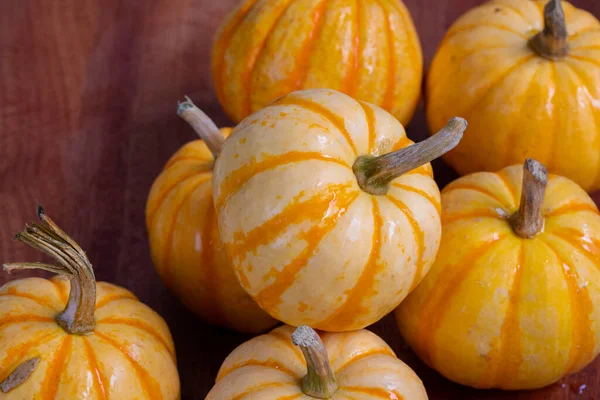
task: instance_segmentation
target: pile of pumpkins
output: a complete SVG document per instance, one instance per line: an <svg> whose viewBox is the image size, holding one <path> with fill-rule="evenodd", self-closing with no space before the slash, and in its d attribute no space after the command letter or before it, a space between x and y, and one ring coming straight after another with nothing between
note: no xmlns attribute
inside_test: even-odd
<svg viewBox="0 0 600 400"><path fill-rule="evenodd" d="M426 84L426 112L433 137L415 145L402 127L411 120L420 97L423 62L419 41L409 13L400 0L243 0L220 27L213 53L212 68L218 99L237 127L220 129L188 99L179 105L178 112L202 138L184 145L169 161L150 191L146 212L151 255L163 282L205 322L255 335L284 324L241 345L226 358L207 400L364 398L427 399L426 391L416 374L382 340L364 328L394 311L401 335L423 361L449 379L475 388L528 389L543 387L585 367L600 351L600 214L587 193L600 188L600 23L593 16L562 1L494 0L469 11L449 29L431 65ZM5 270L44 269L67 278L30 278L9 282L0 291L0 399L53 398L178 399L180 393L174 346L166 323L126 289L96 281L85 252L39 208L41 222L28 225L16 238L52 256L59 264L5 263ZM429 162L441 156L463 176L439 192Z"/></svg>

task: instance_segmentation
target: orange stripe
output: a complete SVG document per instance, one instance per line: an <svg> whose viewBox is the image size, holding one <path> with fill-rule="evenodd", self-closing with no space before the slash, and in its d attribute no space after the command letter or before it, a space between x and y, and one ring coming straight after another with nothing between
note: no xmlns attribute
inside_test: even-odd
<svg viewBox="0 0 600 400"><path fill-rule="evenodd" d="M592 315L594 307L589 295L587 287L582 287L578 284L579 278L576 268L565 260L560 253L544 240L540 239L556 256L558 261L562 263L564 277L567 284L571 303L572 325L572 343L567 364L564 369L568 373L572 373L577 371L592 360L595 346L595 335L592 328L592 322L590 318Z"/></svg>
<svg viewBox="0 0 600 400"><path fill-rule="evenodd" d="M105 388L110 387L110 383L100 371L97 359L94 352L93 348L88 341L87 338L83 338L83 344L85 352L88 362L90 371L93 375L94 383L95 390L99 399L104 400L109 399Z"/></svg>
<svg viewBox="0 0 600 400"><path fill-rule="evenodd" d="M559 230L547 231L546 233L557 237L567 242L577 249L582 251L590 261L595 264L596 267L600 269L600 242L575 229L563 228Z"/></svg>
<svg viewBox="0 0 600 400"><path fill-rule="evenodd" d="M49 282L53 284L56 289L59 298L62 303L66 304L68 300L68 296L64 290L63 291L63 287L61 283L59 283L57 279L49 279Z"/></svg>
<svg viewBox="0 0 600 400"><path fill-rule="evenodd" d="M356 10L353 12L356 14L353 22L353 37L352 42L353 50L348 54L351 58L347 63L349 68L343 80L342 86L343 88L342 92L349 96L353 97L358 85L359 75L359 68L361 55L360 44L360 15L362 11L360 0L355 0Z"/></svg>
<svg viewBox="0 0 600 400"><path fill-rule="evenodd" d="M298 393L298 394L287 396L282 397L278 397L278 399L276 400L292 400L297 399L302 396L304 396L304 393Z"/></svg>
<svg viewBox="0 0 600 400"><path fill-rule="evenodd" d="M25 342L22 342L12 347L1 349L4 355L4 359L0 365L0 382L4 381L16 367L22 363L25 357L27 357L30 350L34 347L38 348L59 336L62 332L62 330L55 329L57 330L44 331L40 334Z"/></svg>
<svg viewBox="0 0 600 400"><path fill-rule="evenodd" d="M308 67L311 54L317 42L317 38L325 21L324 15L327 9L328 0L322 0L321 2L313 11L311 19L311 30L308 34L296 59L298 60L294 70L289 77L290 83L289 85L297 90L302 88L307 77L309 69Z"/></svg>
<svg viewBox="0 0 600 400"><path fill-rule="evenodd" d="M514 205L518 205L520 202L512 184L508 181L504 175L505 174L498 173L493 174L495 175L500 179L510 195L511 195L511 198Z"/></svg>
<svg viewBox="0 0 600 400"><path fill-rule="evenodd" d="M376 140L375 123L375 119L376 119L374 110L370 106L360 100L359 102L364 112L368 128L368 151L372 154L376 149Z"/></svg>
<svg viewBox="0 0 600 400"><path fill-rule="evenodd" d="M488 28L492 28L512 33L526 40L530 39L523 34L517 31L505 26L487 23L477 23L479 24L467 25L457 28L452 29L444 38L443 43L447 42L451 38L461 33L465 33L476 29L485 27Z"/></svg>
<svg viewBox="0 0 600 400"><path fill-rule="evenodd" d="M594 59L582 56L581 56L570 54L569 57L574 59L592 64L598 67L600 67L600 61L598 61Z"/></svg>
<svg viewBox="0 0 600 400"><path fill-rule="evenodd" d="M152 336L163 345L163 346L168 352L173 360L174 362L176 358L174 351L166 339L164 339L160 333L151 325L146 323L139 320L125 318L115 317L110 317L97 321L98 324L104 324L102 325L111 324L125 325L127 326L136 328L145 332Z"/></svg>
<svg viewBox="0 0 600 400"><path fill-rule="evenodd" d="M242 363L234 365L223 372L220 372L220 377L225 376L240 368L247 366L257 366L274 369L281 372L298 379L299 376L292 371L287 368L279 362L270 358L265 360L258 360L254 359L244 360Z"/></svg>
<svg viewBox="0 0 600 400"><path fill-rule="evenodd" d="M231 259L243 261L250 252L255 253L260 246L265 245L273 241L292 225L298 224L306 220L318 222L331 210L331 207L336 205L337 198L343 199L351 186L348 182L347 184L333 185L328 186L305 201L300 202L300 198L305 195L303 190L287 204L280 213L274 216L259 226L246 233L239 231L233 234L234 242L230 244L228 248Z"/></svg>
<svg viewBox="0 0 600 400"><path fill-rule="evenodd" d="M404 135L392 146L392 151L396 151L414 144L411 139Z"/></svg>
<svg viewBox="0 0 600 400"><path fill-rule="evenodd" d="M43 400L55 400L58 393L62 373L66 368L66 364L67 356L70 355L73 336L69 335L66 335L57 350L54 352L53 357L46 369L45 376L40 391L41 396Z"/></svg>
<svg viewBox="0 0 600 400"><path fill-rule="evenodd" d="M599 214L597 208L594 204L582 203L575 200L567 203L551 211L544 216L548 218L556 217L578 212L591 212L597 215Z"/></svg>
<svg viewBox="0 0 600 400"><path fill-rule="evenodd" d="M468 190L477 192L487 196L498 202L504 209L509 207L502 201L492 192L484 188L474 184L471 184L459 182L456 184L451 184L442 191L445 195L453 191L458 190Z"/></svg>
<svg viewBox="0 0 600 400"><path fill-rule="evenodd" d="M344 118L332 112L331 110L319 103L305 99L292 96L285 96L273 104L281 105L296 106L319 115L323 118L327 120L332 124L340 131L355 154L357 153L355 145L350 133L346 128Z"/></svg>
<svg viewBox="0 0 600 400"><path fill-rule="evenodd" d="M420 281L422 277L424 246L424 232L420 227L419 223L415 218L411 210L407 207L405 203L391 195L387 195L386 198L392 202L405 216L409 222L413 231L413 235L417 248L417 260L415 264L415 273L409 291L410 293Z"/></svg>
<svg viewBox="0 0 600 400"><path fill-rule="evenodd" d="M31 314L22 314L18 315L10 315L4 316L0 318L0 327L9 324L19 323L38 322L54 322L54 319L50 317Z"/></svg>
<svg viewBox="0 0 600 400"><path fill-rule="evenodd" d="M94 335L119 350L130 363L132 366L142 386L147 398L155 400L162 400L163 397L160 385L140 364L137 360L137 356L129 353L125 346L121 346L116 340L104 334L95 331Z"/></svg>
<svg viewBox="0 0 600 400"><path fill-rule="evenodd" d="M318 152L305 152L294 151L279 155L265 155L261 161L254 160L229 174L223 181L220 186L221 194L217 200L215 206L218 211L222 208L226 200L239 191L252 177L268 170L271 170L283 165L297 162L308 161L322 161L335 163L350 168L346 162L331 157Z"/></svg>
<svg viewBox="0 0 600 400"><path fill-rule="evenodd" d="M359 354L353 357L344 363L341 367L337 368L337 371L340 372L342 371L350 365L360 360L364 359L368 357L379 355L385 355L395 357L394 353L390 349L384 348L379 348L381 349L376 349Z"/></svg>
<svg viewBox="0 0 600 400"><path fill-rule="evenodd" d="M253 94L253 90L252 86L253 82L254 71L259 60L262 55L271 35L283 16L285 15L289 7L293 2L293 0L287 0L287 4L283 6L279 15L277 15L261 43L255 45L256 51L251 50L249 56L251 57L247 61L246 68L241 74L241 82L243 86L244 100L244 104L243 115L246 116L252 113L252 108L251 95ZM271 10L272 14L276 12L277 8L275 7Z"/></svg>
<svg viewBox="0 0 600 400"><path fill-rule="evenodd" d="M464 213L442 213L442 225L448 225L459 221L468 220L479 218L486 218L501 219L503 220L507 218L507 216L502 215L497 212L498 211L487 208L483 209L478 209Z"/></svg>
<svg viewBox="0 0 600 400"><path fill-rule="evenodd" d="M436 208L437 212L441 215L441 204L430 194L414 187L402 184L396 182L392 182L392 186L410 192L417 194L421 196L427 200Z"/></svg>
<svg viewBox="0 0 600 400"><path fill-rule="evenodd" d="M33 301L42 307L49 308L55 311L58 311L52 303L46 299L40 298L29 293L22 292L18 292L15 287L11 287L4 293L0 293L0 297L6 296L6 297L10 296L18 298L28 299Z"/></svg>
<svg viewBox="0 0 600 400"><path fill-rule="evenodd" d="M394 390L371 387L344 386L339 389L346 391L361 393L371 396L385 399L398 400L404 400L404 397Z"/></svg>
<svg viewBox="0 0 600 400"><path fill-rule="evenodd" d="M197 173L208 172L212 172L214 165L214 160L209 160L197 157L185 156L180 156L182 157L171 158L164 167L163 172L169 169L176 164L180 162L186 161L190 161L195 162L194 167L198 168L199 167L203 167L199 169L205 169L205 171L200 171Z"/></svg>
<svg viewBox="0 0 600 400"><path fill-rule="evenodd" d="M444 317L451 305L453 299L459 291L462 283L468 276L474 268L476 262L502 240L505 236L490 239L473 249L454 265L446 265L436 281L436 290L430 294L422 308L422 317L417 328L417 343L416 347L426 362L433 367L433 355L435 351L435 335L439 329L443 321Z"/></svg>
<svg viewBox="0 0 600 400"><path fill-rule="evenodd" d="M118 293L120 294L116 294L105 296L98 300L95 307L96 311L101 308L114 301L123 300L127 299L136 301L138 300L134 295L130 293L126 294Z"/></svg>
<svg viewBox="0 0 600 400"><path fill-rule="evenodd" d="M376 0L386 17L385 19L386 23L385 29L387 37L388 55L388 62L387 66L388 78L387 87L381 107L384 109L389 110L394 101L396 82L396 64L395 39L392 30L392 23L391 18L385 7L382 5L381 0Z"/></svg>
<svg viewBox="0 0 600 400"><path fill-rule="evenodd" d="M347 211L352 203L358 197L359 191L340 191L338 192L330 192L333 196L327 203L327 208L321 209L321 218L319 222L312 225L309 230L298 235L298 239L304 240L307 244L303 251L293 260L279 271L273 267L265 277L264 279L273 278L272 283L261 290L255 297L256 302L264 309L271 312L281 303L281 297L288 288L293 285L299 272L306 266L321 242L326 235L336 227L338 221ZM305 215L298 214L296 218L299 220L305 219ZM295 219L292 216L290 220Z"/></svg>
<svg viewBox="0 0 600 400"><path fill-rule="evenodd" d="M289 337L282 333L281 330L276 329L272 331L267 335L274 337L273 338L277 339L284 344L290 349L291 349L301 363L306 363L303 355L297 346L293 345L291 338L291 333Z"/></svg>
<svg viewBox="0 0 600 400"><path fill-rule="evenodd" d="M524 245L522 241L520 248L519 254L510 291L509 292L507 308L504 322L501 328L501 332L498 347L492 349L485 358L489 360L488 369L479 387L493 387L506 386L513 382L523 361L520 320L519 306L521 299L521 289L523 270L525 268L524 259Z"/></svg>
<svg viewBox="0 0 600 400"><path fill-rule="evenodd" d="M225 53L231 43L232 38L238 28L256 2L258 0L247 0L228 16L227 20L224 24L222 29L217 35L217 40L214 46L214 51L212 59L212 73L215 84L215 88L219 101L224 105L226 101L224 91L224 76L226 68L225 65Z"/></svg>
<svg viewBox="0 0 600 400"><path fill-rule="evenodd" d="M575 33L568 38L571 43L573 41L577 38L585 34L591 33L593 32L600 33L600 29L594 26L595 27L584 29L583 29ZM578 50L581 48L573 48L573 50Z"/></svg>
<svg viewBox="0 0 600 400"><path fill-rule="evenodd" d="M279 387L283 387L287 386L296 385L296 383L290 382L286 383L280 382L267 382L269 383L264 383L260 385L252 387L245 391L231 398L231 400L240 400L247 396L251 394L255 394L260 391L268 388Z"/></svg>
<svg viewBox="0 0 600 400"><path fill-rule="evenodd" d="M383 220L380 214L379 205L375 196L371 196L372 203L373 225L372 248L367 262L363 269L361 274L353 288L345 292L348 294L345 302L328 316L324 321L314 324L316 328L324 330L343 330L352 325L357 317L370 313L370 309L369 305L362 304L366 298L371 298L377 294L375 287L375 278L385 267L385 263L379 263L380 252L381 248L381 232L383 224Z"/></svg>

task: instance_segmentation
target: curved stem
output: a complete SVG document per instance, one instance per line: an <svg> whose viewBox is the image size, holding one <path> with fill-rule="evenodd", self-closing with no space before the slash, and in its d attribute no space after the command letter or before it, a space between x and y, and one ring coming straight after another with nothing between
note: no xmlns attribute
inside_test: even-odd
<svg viewBox="0 0 600 400"><path fill-rule="evenodd" d="M392 180L441 156L456 147L462 138L463 134L467 127L467 120L454 116L440 132L421 142L385 155L377 156L361 156L357 158L353 166L353 170L356 176L359 185L363 191L375 195L385 195L389 189L389 184Z"/></svg>
<svg viewBox="0 0 600 400"><path fill-rule="evenodd" d="M17 387L24 383L34 371L39 363L40 359L39 357L35 357L25 361L17 366L9 376L0 383L0 390L3 393L7 393Z"/></svg>
<svg viewBox="0 0 600 400"><path fill-rule="evenodd" d="M545 24L544 29L532 38L529 43L535 52L541 56L551 60L557 60L566 57L569 53L570 47L568 41L568 34L564 12L560 0L550 0L546 5L544 11L544 20Z"/></svg>
<svg viewBox="0 0 600 400"><path fill-rule="evenodd" d="M184 101L179 103L177 111L177 114L185 120L205 143L216 158L220 152L225 139L218 128L210 118L192 102L190 98L186 96Z"/></svg>
<svg viewBox="0 0 600 400"><path fill-rule="evenodd" d="M332 371L326 350L318 334L311 328L307 326L301 326L296 329L292 335L292 340L295 346L299 346L306 360L308 373L302 378L302 391L307 395L316 398L323 399L327 399L333 396L338 389L338 385L335 376Z"/></svg>
<svg viewBox="0 0 600 400"><path fill-rule="evenodd" d="M41 263L16 263L4 264L4 269L8 272L15 270L39 268L70 277L71 286L69 299L65 309L57 315L56 321L64 330L71 334L87 334L93 332L95 325L94 315L96 299L96 284L93 269L83 249L55 224L50 218L45 215L41 205L37 211L42 224L35 223L30 225L26 225L25 230L17 234L15 238L53 257L60 265L55 266Z"/></svg>
<svg viewBox="0 0 600 400"><path fill-rule="evenodd" d="M519 211L511 217L510 222L515 233L519 236L525 238L530 238L536 235L542 231L544 222L542 210L546 186L548 181L548 174L545 166L533 159L527 159L524 164L522 189L520 205Z"/></svg>

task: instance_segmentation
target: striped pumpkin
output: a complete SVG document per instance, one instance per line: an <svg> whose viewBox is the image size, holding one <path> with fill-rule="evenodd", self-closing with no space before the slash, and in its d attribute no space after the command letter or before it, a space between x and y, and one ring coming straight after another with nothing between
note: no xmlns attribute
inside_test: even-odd
<svg viewBox="0 0 600 400"><path fill-rule="evenodd" d="M549 0L493 0L469 11L450 28L438 50L429 70L426 90L428 123L433 133L440 128L450 116L461 115L469 120L470 129L456 150L447 154L445 160L461 174L483 171L495 171L510 165L523 162L526 157L533 157L546 165L549 171L572 179L589 192L600 189L600 22L593 15L562 1L566 20L565 42L570 46L569 54L553 56L533 47L532 40L544 27L544 9ZM547 12L555 13L561 1L552 0Z"/></svg>
<svg viewBox="0 0 600 400"><path fill-rule="evenodd" d="M272 317L294 326L305 324L325 331L344 331L362 328L376 321L395 308L398 304L426 274L436 255L441 234L439 189L433 179L431 165L425 160L421 166L395 179L382 195L372 195L360 187L352 167L360 157L373 157L412 145L401 124L384 110L331 90L315 89L290 94L244 120L225 143L216 162L213 189L221 237L228 249L241 285Z"/></svg>
<svg viewBox="0 0 600 400"><path fill-rule="evenodd" d="M522 238L516 235L511 222L520 206L522 167L513 166L496 173L476 173L457 180L442 191L443 236L438 257L427 277L399 307L396 314L401 333L419 356L431 366L453 381L479 388L525 389L542 387L584 367L600 352L600 218L596 206L585 192L570 179L550 175L541 209L543 220L541 232L532 238Z"/></svg>
<svg viewBox="0 0 600 400"><path fill-rule="evenodd" d="M60 266L33 263L5 264L6 270L38 268L74 276L71 280L55 278L50 279L32 278L10 281L0 288L0 400L40 399L133 399L172 400L179 399L180 390L174 346L168 327L162 318L125 289L105 282L95 283L91 266L83 251L50 220L42 214L43 224L30 226L18 238L26 237L27 243L55 257ZM46 238L55 239L51 244Z"/></svg>
<svg viewBox="0 0 600 400"><path fill-rule="evenodd" d="M420 97L423 63L419 40L410 15L401 0L242 0L239 6L229 14L218 33L212 55L212 73L217 94L221 104L232 120L237 122L278 98L295 90L313 88L331 88L384 108L406 125L412 118Z"/></svg>
<svg viewBox="0 0 600 400"><path fill-rule="evenodd" d="M300 349L292 343L293 328L289 326L282 326L265 335L254 338L235 349L225 360L218 374L216 384L205 400L226 400L248 398L263 399L314 400L313 396L304 393L300 383L307 370L307 363ZM371 399L426 400L427 395L420 379L409 367L397 358L391 348L381 339L371 332L364 330L345 333L321 333L322 343L329 358L331 371L337 378L337 390L330 398L334 400Z"/></svg>
<svg viewBox="0 0 600 400"><path fill-rule="evenodd" d="M262 332L274 326L276 322L260 309L242 289L236 279L230 261L219 237L212 196L212 173L214 158L204 141L196 140L186 144L173 155L155 181L149 194L146 210L146 220L152 259L160 277L170 290L177 295L184 305L208 323L250 333ZM226 137L232 129L223 127L220 132Z"/></svg>

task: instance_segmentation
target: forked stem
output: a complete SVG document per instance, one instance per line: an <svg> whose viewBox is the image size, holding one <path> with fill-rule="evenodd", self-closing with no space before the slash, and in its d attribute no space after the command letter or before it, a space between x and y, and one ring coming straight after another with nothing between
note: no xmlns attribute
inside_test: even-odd
<svg viewBox="0 0 600 400"><path fill-rule="evenodd" d="M295 346L299 346L306 360L308 373L302 378L302 390L305 394L314 398L327 399L333 396L339 388L334 374L332 370L325 347L318 334L311 328L307 326L301 326L296 329L292 335L292 340Z"/></svg>
<svg viewBox="0 0 600 400"><path fill-rule="evenodd" d="M531 48L539 55L551 60L557 60L565 57L569 54L570 46L568 42L568 35L565 16L560 0L550 0L546 5L544 11L544 29L533 37L529 42Z"/></svg>
<svg viewBox="0 0 600 400"><path fill-rule="evenodd" d="M218 156L225 140L224 136L220 132L218 128L210 118L192 102L190 98L186 96L184 101L179 103L177 111L177 114L186 121L206 144L215 158Z"/></svg>
<svg viewBox="0 0 600 400"><path fill-rule="evenodd" d="M65 309L56 316L57 323L68 333L82 335L92 333L95 327L95 320L94 316L96 297L96 284L93 269L83 249L53 222L44 212L43 208L38 206L38 216L41 222L27 225L23 231L17 234L15 238L47 254L56 260L60 266L38 263L14 263L4 264L4 269L9 273L14 270L33 269L42 269L70 277L71 286L69 298Z"/></svg>
<svg viewBox="0 0 600 400"><path fill-rule="evenodd" d="M531 159L527 159L524 164L523 171L523 179L520 206L519 210L511 217L510 222L515 233L522 238L529 238L533 237L542 231L544 222L543 215L543 204L546 186L548 181L548 174L545 166L536 160Z"/></svg>
<svg viewBox="0 0 600 400"><path fill-rule="evenodd" d="M379 156L361 156L357 158L353 166L353 171L362 190L373 195L385 195L389 189L389 185L392 180L441 156L456 147L462 138L463 134L467 127L467 120L454 116L443 129L428 139L397 151Z"/></svg>

